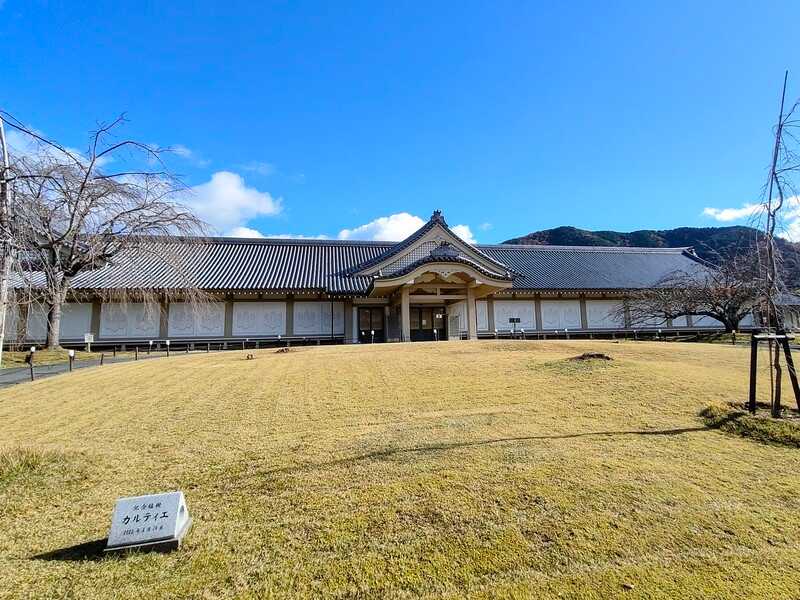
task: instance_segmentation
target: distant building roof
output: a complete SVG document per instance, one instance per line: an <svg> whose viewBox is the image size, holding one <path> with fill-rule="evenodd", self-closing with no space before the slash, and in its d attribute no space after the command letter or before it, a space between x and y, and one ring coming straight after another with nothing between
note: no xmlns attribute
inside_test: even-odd
<svg viewBox="0 0 800 600"><path fill-rule="evenodd" d="M78 275L73 282L74 289L127 289L174 290L191 286L210 291L281 293L322 292L334 295L367 295L374 279L384 277L391 271L395 276L422 264L441 262L469 264L487 275L513 281L511 291L577 290L611 291L652 287L669 274L695 271L701 263L687 248L580 247L511 245L468 245L448 228L440 212L436 210L429 223L400 243L329 240L225 238L192 239L160 238L148 243L143 250L123 252L106 266ZM461 248L456 248L449 241L416 243L436 226L441 227L444 236ZM392 270L379 269L392 260Z"/></svg>

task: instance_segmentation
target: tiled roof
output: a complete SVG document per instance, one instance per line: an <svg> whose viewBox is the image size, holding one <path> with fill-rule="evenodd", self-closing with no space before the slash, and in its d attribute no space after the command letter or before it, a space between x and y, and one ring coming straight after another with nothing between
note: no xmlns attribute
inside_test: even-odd
<svg viewBox="0 0 800 600"><path fill-rule="evenodd" d="M395 245L389 242L262 239L211 238L207 240L159 240L152 243L144 254L118 256L112 263L100 269L82 274L75 279L73 286L78 289L121 289L125 288L170 289L185 287L187 282L210 291L249 291L283 293L287 292L314 291L346 295L367 294L372 278L349 275L360 266L372 261ZM661 278L676 271L689 271L698 267L698 262L684 249L614 248L499 245L476 246L480 251L515 271L512 290L607 290L645 288L655 285Z"/></svg>
<svg viewBox="0 0 800 600"><path fill-rule="evenodd" d="M678 272L694 273L703 268L698 259L686 248L580 247L564 246L496 245L479 246L487 254L504 263L520 275L514 279L513 289L528 290L563 289L609 290L620 289L641 289L651 287L668 275Z"/></svg>
<svg viewBox="0 0 800 600"><path fill-rule="evenodd" d="M435 210L428 222L404 240L394 243L387 249L378 255L362 264L354 266L351 272L358 272L366 270L387 260L395 256L401 256L405 250L419 240L429 231L437 226L442 228L455 238L473 249L475 253L483 258L488 262L494 265L498 272L504 272L508 270L507 266L500 261L482 252L479 246L471 245L467 244L452 231L447 224L440 210Z"/></svg>

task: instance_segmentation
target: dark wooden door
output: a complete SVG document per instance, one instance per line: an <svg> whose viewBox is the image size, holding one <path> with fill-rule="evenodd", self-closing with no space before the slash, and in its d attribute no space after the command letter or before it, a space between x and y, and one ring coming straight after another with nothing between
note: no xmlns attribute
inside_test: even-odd
<svg viewBox="0 0 800 600"><path fill-rule="evenodd" d="M358 321L359 343L373 343L385 341L384 324L384 307L359 307L358 312Z"/></svg>

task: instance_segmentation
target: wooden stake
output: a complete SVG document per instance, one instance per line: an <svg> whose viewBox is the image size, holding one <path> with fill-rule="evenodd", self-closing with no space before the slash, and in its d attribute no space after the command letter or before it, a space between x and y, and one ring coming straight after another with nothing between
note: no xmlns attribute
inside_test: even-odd
<svg viewBox="0 0 800 600"><path fill-rule="evenodd" d="M788 338L784 337L781 342L782 347L783 347L790 378L798 409L800 412L800 386L797 375L791 352Z"/></svg>
<svg viewBox="0 0 800 600"><path fill-rule="evenodd" d="M757 363L758 341L754 334L751 338L751 348L750 371L749 402L749 410L751 414L755 414L756 410L756 392L757 370Z"/></svg>

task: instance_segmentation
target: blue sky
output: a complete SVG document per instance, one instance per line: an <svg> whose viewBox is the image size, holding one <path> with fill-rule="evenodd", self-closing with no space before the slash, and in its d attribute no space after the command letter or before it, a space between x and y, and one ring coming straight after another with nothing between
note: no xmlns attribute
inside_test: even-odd
<svg viewBox="0 0 800 600"><path fill-rule="evenodd" d="M415 2L94 2L84 10L75 2L0 0L0 42L3 48L2 109L66 144L80 146L97 121L128 113L127 135L180 150L171 164L196 191L191 202L220 232L343 237L397 237L441 207L450 225L486 244L558 225L620 230L720 225L704 208L736 209L758 199L770 156L771 135L784 68L790 70L790 97L800 95L800 53L797 48L798 2L569 2ZM745 211L717 213L722 217L744 215Z"/></svg>

